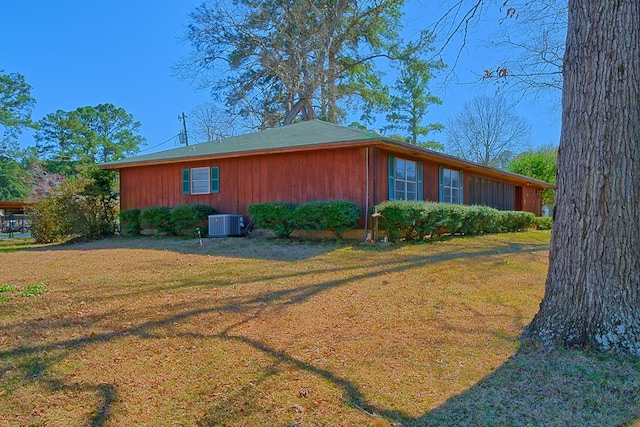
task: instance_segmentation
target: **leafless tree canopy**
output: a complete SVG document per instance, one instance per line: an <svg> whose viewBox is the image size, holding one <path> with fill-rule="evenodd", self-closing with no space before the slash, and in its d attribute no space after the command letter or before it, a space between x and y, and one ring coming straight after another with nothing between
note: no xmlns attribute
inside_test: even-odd
<svg viewBox="0 0 640 427"><path fill-rule="evenodd" d="M190 113L189 118L190 133L191 137L196 143L214 141L222 139L233 135L234 133L232 118L226 114L213 103L205 103L194 107Z"/></svg>
<svg viewBox="0 0 640 427"><path fill-rule="evenodd" d="M504 167L511 157L525 149L529 140L531 127L524 118L513 113L513 107L502 97L476 97L464 104L462 110L450 120L446 127L447 135L448 151L453 154L484 165L496 167Z"/></svg>
<svg viewBox="0 0 640 427"><path fill-rule="evenodd" d="M487 22L499 23L499 30L494 32L490 39L481 41L491 53L490 57L484 58L478 64L478 68L466 76L461 76L462 81L495 85L497 92L520 100L530 94L534 96L541 90L560 90L562 86L562 70L567 24L567 0L460 0L453 3L432 28L432 32L437 35L439 48L435 51L439 56L445 52L454 53L455 60L448 63L451 76L455 72L458 61L469 41L470 33Z"/></svg>

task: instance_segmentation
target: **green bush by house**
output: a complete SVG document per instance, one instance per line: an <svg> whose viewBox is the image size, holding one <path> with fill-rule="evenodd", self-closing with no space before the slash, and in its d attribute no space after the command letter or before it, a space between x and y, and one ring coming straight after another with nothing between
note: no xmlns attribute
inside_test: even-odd
<svg viewBox="0 0 640 427"><path fill-rule="evenodd" d="M172 208L164 207L150 207L139 212L139 223L146 228L155 228L158 232L178 236L193 235L198 227L206 234L208 216L217 213L217 210L212 206L201 204L186 204L176 206ZM133 223L136 209L130 211L125 211L131 218L127 217L128 221L131 225L131 232L135 231Z"/></svg>
<svg viewBox="0 0 640 427"><path fill-rule="evenodd" d="M422 240L426 238L435 239L444 234L474 234L519 231L524 230L532 226L534 219L534 215L528 212L512 211L502 211L484 206L475 206L457 205L429 202L396 201L392 202L384 202L378 207L378 211L381 215L378 226L387 236L391 241L404 240Z"/></svg>
<svg viewBox="0 0 640 427"><path fill-rule="evenodd" d="M170 225L172 233L178 236L185 235L193 235L196 229L197 228L201 228L202 232L206 235L208 226L208 216L216 214L217 210L211 206L202 204L186 204L177 206L171 209L170 214Z"/></svg>
<svg viewBox="0 0 640 427"><path fill-rule="evenodd" d="M141 229L141 224L140 219L141 211L138 209L128 209L120 212L120 231L121 235L128 236L139 236Z"/></svg>
<svg viewBox="0 0 640 427"><path fill-rule="evenodd" d="M171 227L170 223L171 217L171 209L168 207L154 206L143 209L141 213L140 218L143 228L155 229L160 233L164 233L171 234Z"/></svg>
<svg viewBox="0 0 640 427"><path fill-rule="evenodd" d="M294 230L298 229L308 231L332 231L338 239L342 239L344 231L355 228L362 213L360 207L355 203L344 200L333 200L331 201L314 201L299 205L281 202L272 202L255 204L248 207L248 211L258 228L268 229L274 232L277 237L288 238Z"/></svg>
<svg viewBox="0 0 640 427"><path fill-rule="evenodd" d="M294 216L296 205L294 204L282 202L269 202L250 205L247 210L252 217L256 227L270 230L274 232L277 237L288 238L295 229L295 221Z"/></svg>
<svg viewBox="0 0 640 427"><path fill-rule="evenodd" d="M344 231L356 228L359 219L362 213L361 208L356 204L350 201L342 200L335 200L333 201L315 201L306 203L297 207L294 214L294 221L296 228L309 231L320 230L325 230L332 231L340 241L342 240Z"/></svg>
<svg viewBox="0 0 640 427"><path fill-rule="evenodd" d="M540 230L550 230L552 227L552 218L550 217L536 217L534 220L533 225L535 229Z"/></svg>

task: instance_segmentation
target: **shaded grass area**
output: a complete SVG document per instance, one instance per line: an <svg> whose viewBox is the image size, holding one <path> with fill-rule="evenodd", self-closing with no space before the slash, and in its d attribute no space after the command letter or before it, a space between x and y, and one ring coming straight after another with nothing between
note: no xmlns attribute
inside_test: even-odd
<svg viewBox="0 0 640 427"><path fill-rule="evenodd" d="M457 239L431 244L406 246L292 242L264 239L205 239L201 247L198 240L156 239L116 239L73 245L39 247L28 244L2 255L0 283L19 288L31 283L45 284L47 292L28 298L16 298L0 303L0 414L7 425L194 425L198 426L239 425L315 426L320 425L632 425L638 416L640 372L637 360L579 351L542 352L518 346L517 337L536 312L542 294L547 265L548 231Z"/></svg>

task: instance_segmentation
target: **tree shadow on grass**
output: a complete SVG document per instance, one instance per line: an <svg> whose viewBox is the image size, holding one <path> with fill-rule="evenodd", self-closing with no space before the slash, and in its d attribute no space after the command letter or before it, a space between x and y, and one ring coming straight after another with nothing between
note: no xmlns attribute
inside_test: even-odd
<svg viewBox="0 0 640 427"><path fill-rule="evenodd" d="M265 260L286 261L300 261L328 253L338 248L350 245L349 242L303 240L299 239L279 239L267 237L243 237L191 239L187 238L143 236L139 237L113 237L83 242L69 242L40 246L28 245L5 249L13 252L22 251L28 251L89 250L122 249L158 250L187 254L223 256L237 258Z"/></svg>
<svg viewBox="0 0 640 427"><path fill-rule="evenodd" d="M403 425L420 426L577 426L617 426L630 425L640 417L640 365L637 359L620 357L607 354L586 352L582 350L557 350L548 352L526 346L496 370L465 392L454 397L415 420L403 420Z"/></svg>
<svg viewBox="0 0 640 427"><path fill-rule="evenodd" d="M377 426L382 420L396 426L568 426L593 427L630 425L640 417L640 361L635 358L626 358L608 354L560 349L550 352L526 346L497 369L468 390L451 398L439 406L416 418L396 409L380 407L368 401L357 384L328 370L295 358L260 341L230 333L235 325L215 337L246 344L276 360L275 365L285 363L330 382L342 391L343 398L347 405L366 413ZM199 426L219 425L220 410L210 416L206 416L198 421Z"/></svg>
<svg viewBox="0 0 640 427"><path fill-rule="evenodd" d="M629 425L638 415L640 406L637 392L640 388L640 378L637 362L579 352L541 353L534 351L522 351L470 389L417 418L395 409L374 404L368 400L356 382L305 360L297 359L281 349L272 347L265 343L232 330L243 322L234 324L221 332L192 338L215 338L247 345L277 361L290 364L301 370L329 381L341 390L345 401L349 406L365 412L373 418L397 424L423 426L442 425ZM448 251L426 255L414 255L395 259L392 263L355 270L353 275L267 292L245 298L220 300L204 307L194 300L194 307L184 306L177 312L159 319L143 321L122 329L9 349L0 352L0 360L27 356L38 357L49 352L70 352L91 344L97 344L128 337L136 337L142 340L158 338L156 331L162 328L162 336L182 334L173 329L174 325L203 314L228 312L243 315L245 323L257 319L266 307L275 310L304 302L325 291L347 285L353 281L373 278L384 274L404 271L423 264L487 255L544 251L547 245L533 245L524 247L509 245L490 250ZM71 383L55 383L42 374L57 361L43 360L34 371L32 381L42 383L53 389L60 390L88 387L101 398L87 424L94 426L105 425L116 397L116 387L108 384L82 385ZM317 267L315 274L320 275L333 266ZM37 321L30 327L37 328Z"/></svg>
<svg viewBox="0 0 640 427"><path fill-rule="evenodd" d="M292 239L280 239L268 237L241 237L190 239L170 237L144 237L114 237L84 242L70 242L35 246L28 244L3 249L11 252L27 251L90 250L125 249L162 250L186 254L222 256L245 259L285 261L300 261L327 254L339 248L351 248L356 251L393 252L408 245L404 243L368 243L349 241L337 241ZM522 244L509 241L502 242L496 241L496 249L487 252L486 254L508 253L522 253L548 250L548 242ZM447 238L436 242L427 242L423 244L443 243L459 239L468 240L478 236L459 236ZM464 257L463 254L451 254L451 258ZM476 255L471 247L468 255Z"/></svg>

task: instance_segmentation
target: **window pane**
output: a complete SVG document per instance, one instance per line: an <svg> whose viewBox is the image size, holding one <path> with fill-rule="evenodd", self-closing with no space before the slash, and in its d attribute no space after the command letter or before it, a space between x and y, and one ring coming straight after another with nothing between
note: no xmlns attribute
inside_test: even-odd
<svg viewBox="0 0 640 427"><path fill-rule="evenodd" d="M195 180L199 180L208 179L208 168L195 168L193 169L192 170L192 179Z"/></svg>
<svg viewBox="0 0 640 427"><path fill-rule="evenodd" d="M454 203L458 203L460 202L459 197L459 189L457 188L452 188L451 191L451 202Z"/></svg>
<svg viewBox="0 0 640 427"><path fill-rule="evenodd" d="M195 168L191 170L191 194L204 194L209 193L209 183L210 185L209 176L209 170L211 170L208 167L204 168Z"/></svg>
<svg viewBox="0 0 640 427"><path fill-rule="evenodd" d="M459 173L456 171L451 171L451 186L454 187L459 188Z"/></svg>
<svg viewBox="0 0 640 427"><path fill-rule="evenodd" d="M406 163L404 160L400 159L396 159L396 179L406 179Z"/></svg>
<svg viewBox="0 0 640 427"><path fill-rule="evenodd" d="M407 161L406 164L406 179L409 181L416 181L416 163L411 161Z"/></svg>
<svg viewBox="0 0 640 427"><path fill-rule="evenodd" d="M192 194L204 194L209 192L209 189L208 182L197 181L193 181L192 184Z"/></svg>
<svg viewBox="0 0 640 427"><path fill-rule="evenodd" d="M417 162L403 159L396 159L394 160L395 170L395 179L393 183L395 187L394 196L396 200L417 200Z"/></svg>
<svg viewBox="0 0 640 427"><path fill-rule="evenodd" d="M407 193L417 194L417 184L414 182L407 182Z"/></svg>
<svg viewBox="0 0 640 427"><path fill-rule="evenodd" d="M450 170L445 169L443 172L443 183L445 187L450 187L451 185L451 175Z"/></svg>

